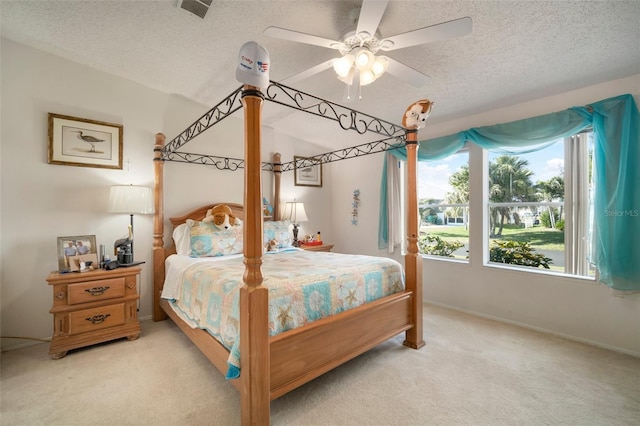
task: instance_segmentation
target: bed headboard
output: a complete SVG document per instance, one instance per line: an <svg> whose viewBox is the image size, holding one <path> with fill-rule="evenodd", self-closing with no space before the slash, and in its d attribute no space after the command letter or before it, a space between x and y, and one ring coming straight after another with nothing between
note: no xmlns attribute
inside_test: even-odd
<svg viewBox="0 0 640 426"><path fill-rule="evenodd" d="M207 211L217 205L221 204L225 204L231 208L233 215L242 220L244 220L244 209L241 204L220 202L220 203L209 204L195 209L179 217L168 218L172 226L170 230L173 234L173 230L179 225L185 223L189 219L200 221L205 218ZM164 258L176 253L175 241L170 236L170 242L164 251Z"/></svg>
<svg viewBox="0 0 640 426"><path fill-rule="evenodd" d="M222 202L220 203L215 203L200 207L182 216L169 219L171 223L174 228L179 225L186 222L187 219L191 219L193 220L200 221L206 216L206 212L210 209L217 205L221 204L225 204L231 208L233 215L242 220L244 220L244 209L241 204L233 203L226 203Z"/></svg>

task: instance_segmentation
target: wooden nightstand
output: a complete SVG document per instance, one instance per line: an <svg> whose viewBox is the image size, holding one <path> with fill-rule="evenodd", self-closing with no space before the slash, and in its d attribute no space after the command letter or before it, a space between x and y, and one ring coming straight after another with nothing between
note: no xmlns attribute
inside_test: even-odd
<svg viewBox="0 0 640 426"><path fill-rule="evenodd" d="M74 272L62 274L53 271L47 278L47 283L53 287L53 305L50 311L54 316L54 331L50 346L49 354L54 360L65 356L69 350L124 337L134 341L140 334L140 326L137 316L137 301L139 297L137 289L137 282L141 267L127 267L108 271L103 269L85 272Z"/></svg>
<svg viewBox="0 0 640 426"><path fill-rule="evenodd" d="M301 244L300 247L301 248L305 250L312 251L319 251L330 252L334 246L333 244L312 245L307 245Z"/></svg>

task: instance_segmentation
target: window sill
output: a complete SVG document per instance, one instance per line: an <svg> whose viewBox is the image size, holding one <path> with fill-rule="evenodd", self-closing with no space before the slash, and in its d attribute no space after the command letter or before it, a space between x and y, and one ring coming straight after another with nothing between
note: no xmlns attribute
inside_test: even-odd
<svg viewBox="0 0 640 426"><path fill-rule="evenodd" d="M462 264L466 265L470 264L468 259L460 259L448 257L432 255L419 254L423 259L424 260L433 260L446 262Z"/></svg>
<svg viewBox="0 0 640 426"><path fill-rule="evenodd" d="M490 262L483 265L486 267L505 270L528 273L537 274L567 278L577 279L592 282L596 282L596 278L589 276L584 276L569 274L562 272L556 271L540 268L535 268L523 266L511 265L495 263Z"/></svg>

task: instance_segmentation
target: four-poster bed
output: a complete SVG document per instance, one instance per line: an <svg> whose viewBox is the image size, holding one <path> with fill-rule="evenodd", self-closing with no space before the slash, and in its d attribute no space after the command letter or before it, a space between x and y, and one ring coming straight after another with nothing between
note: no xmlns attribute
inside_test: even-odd
<svg viewBox="0 0 640 426"><path fill-rule="evenodd" d="M229 381L241 392L242 424L269 424L270 401L325 373L399 333L406 332L405 345L417 349L424 345L422 330L422 280L420 257L418 253L417 163L417 129L407 129L295 90L272 81L266 91L245 84L195 122L167 145L163 134L157 134L155 144L155 208L153 254L154 262L154 320L161 320L169 316L223 374L227 371L229 351L205 330L194 328L185 323L161 294L165 281L165 259L176 252L175 244L164 246L163 181L164 161L194 162L229 169L244 168L245 191L243 204L230 204L235 215L243 220L244 285L239 289L240 378ZM269 332L269 290L263 283L263 218L261 172L265 170L274 172L274 217L278 219L280 173L294 169L295 163L281 163L279 155L275 155L272 163L261 163L261 109L265 100L336 121L343 129L382 134L386 139L301 160L297 166L329 162L389 150L404 142L407 150L408 177L408 248L404 264L405 285L402 290L362 305L273 336ZM244 160L238 160L179 152L179 148L198 134L241 108L244 112ZM194 210L181 217L170 219L174 228L190 219L200 221L212 204Z"/></svg>

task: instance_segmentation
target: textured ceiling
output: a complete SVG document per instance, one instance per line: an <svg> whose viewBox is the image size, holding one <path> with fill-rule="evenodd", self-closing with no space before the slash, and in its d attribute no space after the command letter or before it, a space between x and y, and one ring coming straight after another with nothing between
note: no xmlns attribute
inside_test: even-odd
<svg viewBox="0 0 640 426"><path fill-rule="evenodd" d="M554 94L640 73L640 0L582 1L490 1L392 1L387 7L379 28L384 37L466 16L473 18L473 30L471 35L388 52L389 56L431 76L430 84L418 89L387 74L362 90L362 100L348 104L353 108L398 124L407 105L421 98L429 98L436 103L429 122L437 123ZM205 18L201 19L177 7L177 1L1 1L0 5L2 36L140 83L167 93L182 95L204 104L203 112L223 99L239 85L234 74L239 47L253 39L269 49L271 60L271 80L279 81L337 55L335 50L270 38L261 33L267 26L277 26L336 40L351 23L349 13L360 1L290 1L276 0L214 1ZM298 118L282 114L266 115L268 125L328 147L350 142L327 136ZM343 102L344 88L331 69L295 84L296 89L339 103Z"/></svg>

